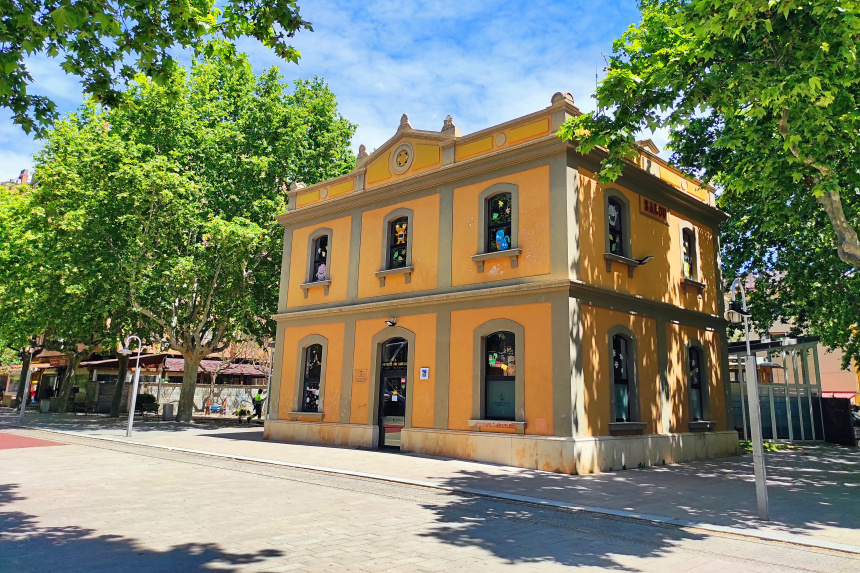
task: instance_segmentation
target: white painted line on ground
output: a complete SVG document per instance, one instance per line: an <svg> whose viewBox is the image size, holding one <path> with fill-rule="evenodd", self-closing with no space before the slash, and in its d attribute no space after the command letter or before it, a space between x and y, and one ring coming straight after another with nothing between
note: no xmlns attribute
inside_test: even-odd
<svg viewBox="0 0 860 573"><path fill-rule="evenodd" d="M807 540L791 534L751 530L639 513L628 511L577 505L565 502L472 488L442 485L438 483L391 476L346 470L230 454L140 442L111 437L90 435L76 432L29 426L14 426L22 429L37 430L76 437L206 456L240 461L244 461L313 471L349 477L354 477L435 489L455 493L463 493L508 501L514 501L575 511L579 511L645 521L672 526L697 529L717 533L753 538L821 549L826 549L860 555L860 547L852 545L836 543L820 540Z"/></svg>

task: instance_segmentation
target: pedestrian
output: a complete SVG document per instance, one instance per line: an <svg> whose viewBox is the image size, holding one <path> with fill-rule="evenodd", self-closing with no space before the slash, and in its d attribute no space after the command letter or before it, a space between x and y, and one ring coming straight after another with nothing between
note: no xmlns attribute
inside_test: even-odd
<svg viewBox="0 0 860 573"><path fill-rule="evenodd" d="M259 389L257 393L253 398L254 414L248 417L248 423L256 416L258 420L261 419L263 402L262 389Z"/></svg>

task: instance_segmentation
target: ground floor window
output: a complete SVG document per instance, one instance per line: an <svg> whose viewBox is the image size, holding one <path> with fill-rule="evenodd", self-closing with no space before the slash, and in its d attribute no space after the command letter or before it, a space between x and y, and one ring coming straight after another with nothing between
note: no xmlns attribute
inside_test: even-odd
<svg viewBox="0 0 860 573"><path fill-rule="evenodd" d="M320 395L320 386L322 363L322 344L312 344L305 350L305 359L303 389L303 395L301 407L301 411L306 412L318 412L318 408Z"/></svg>
<svg viewBox="0 0 860 573"><path fill-rule="evenodd" d="M509 331L500 331L488 335L485 340L485 418L491 420L515 420L516 377L515 334Z"/></svg>
<svg viewBox="0 0 860 573"><path fill-rule="evenodd" d="M623 335L617 334L612 337L612 349L613 357L612 361L613 369L613 378L614 408L613 417L616 422L626 422L631 421L630 410L630 382L629 359L629 341Z"/></svg>
<svg viewBox="0 0 860 573"><path fill-rule="evenodd" d="M698 348L691 346L688 350L688 370L689 374L690 406L691 410L690 415L691 420L698 421L704 419L704 413L702 391L702 353Z"/></svg>

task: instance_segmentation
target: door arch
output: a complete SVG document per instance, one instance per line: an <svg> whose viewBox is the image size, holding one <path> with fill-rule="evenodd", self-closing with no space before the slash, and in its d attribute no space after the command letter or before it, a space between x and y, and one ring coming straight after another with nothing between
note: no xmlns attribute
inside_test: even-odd
<svg viewBox="0 0 860 573"><path fill-rule="evenodd" d="M372 362L373 366L372 383L368 384L368 425L374 426L375 443L380 446L385 444L384 428L380 427L381 398L384 390L382 382L384 372L383 368L384 352L386 344L393 340L402 339L406 344L405 388L408 390L404 407L404 422L403 427L407 429L412 427L412 402L409 398L409 394L414 384L415 358L415 333L405 328L396 326L386 328L375 335L372 340Z"/></svg>

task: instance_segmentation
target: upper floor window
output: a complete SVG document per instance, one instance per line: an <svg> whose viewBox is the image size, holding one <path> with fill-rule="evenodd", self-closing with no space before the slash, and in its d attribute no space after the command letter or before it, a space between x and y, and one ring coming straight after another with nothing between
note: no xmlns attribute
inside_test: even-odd
<svg viewBox="0 0 860 573"><path fill-rule="evenodd" d="M487 222L486 220L487 231L486 235L487 239L486 252L490 253L500 251L505 251L511 249L512 245L511 241L512 227L512 194L507 192L503 192L494 195L487 199Z"/></svg>
<svg viewBox="0 0 860 573"><path fill-rule="evenodd" d="M694 421L704 420L704 409L702 375L702 353L700 349L694 346L688 347L688 366L689 380L690 402L690 419Z"/></svg>
<svg viewBox="0 0 860 573"><path fill-rule="evenodd" d="M683 277L687 279L695 280L697 275L695 250L696 246L695 234L692 229L686 228L682 230L682 253Z"/></svg>
<svg viewBox="0 0 860 573"><path fill-rule="evenodd" d="M321 344L312 344L305 349L303 388L303 394L301 408L301 412L318 412L320 397L320 385L321 377L323 348Z"/></svg>
<svg viewBox="0 0 860 573"><path fill-rule="evenodd" d="M313 249L313 260L311 270L311 275L308 282L315 282L327 280L329 275L328 270L328 266L329 260L328 256L329 246L329 235L322 235L314 240Z"/></svg>
<svg viewBox="0 0 860 573"><path fill-rule="evenodd" d="M631 382L629 348L629 340L623 335L617 334L612 337L613 394L613 418L615 422L627 422L632 421L630 404L631 400Z"/></svg>
<svg viewBox="0 0 860 573"><path fill-rule="evenodd" d="M409 217L403 216L389 222L388 237L388 268L393 269L402 268L407 266L407 250L409 239Z"/></svg>
<svg viewBox="0 0 860 573"><path fill-rule="evenodd" d="M628 256L625 247L624 226L625 210L622 204L616 197L612 196L607 200L607 222L608 244L608 252L612 254L624 257Z"/></svg>
<svg viewBox="0 0 860 573"><path fill-rule="evenodd" d="M499 331L486 336L484 345L485 351L484 369L485 393L485 418L491 420L515 420L516 408L516 346L515 333L508 331Z"/></svg>

